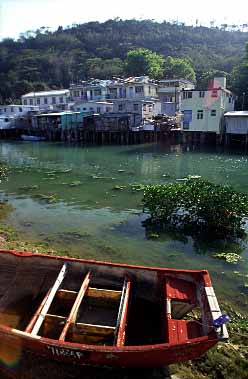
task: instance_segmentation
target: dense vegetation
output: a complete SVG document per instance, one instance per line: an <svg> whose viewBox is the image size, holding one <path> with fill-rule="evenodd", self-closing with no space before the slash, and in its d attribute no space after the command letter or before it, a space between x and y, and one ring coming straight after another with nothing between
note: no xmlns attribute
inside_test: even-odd
<svg viewBox="0 0 248 379"><path fill-rule="evenodd" d="M71 81L75 81L95 77L102 79L120 75L152 73L156 77L184 76L194 80L195 76L205 85L208 79L216 73L225 73L232 84L231 75L232 71L236 66L235 73L239 70L245 50L245 44L248 39L248 33L240 31L225 31L226 26L209 28L201 26L193 27L178 23L171 23L165 22L159 23L149 20L140 21L134 20L125 21L117 19L107 21L103 23L91 22L80 25L74 25L65 29L59 27L57 31L51 32L46 28L41 28L34 32L30 31L20 35L19 40L6 39L0 42L0 100L9 102L19 98L22 94L32 90L67 87ZM129 52L138 49L149 50L153 56L145 54L152 67L143 64L138 65L134 70L130 69L132 56ZM238 85L238 89L235 81L235 88L237 92L243 94ZM246 82L242 85L247 88ZM154 63L156 67L154 72Z"/></svg>
<svg viewBox="0 0 248 379"><path fill-rule="evenodd" d="M244 222L243 218L248 215L248 196L244 194L234 191L230 186L214 184L206 180L189 178L182 182L172 183L165 185L150 185L145 187L144 196L144 209L149 211L151 217L150 221L166 227L171 227L175 229L182 229L189 233L210 233L218 236L228 236L241 235Z"/></svg>

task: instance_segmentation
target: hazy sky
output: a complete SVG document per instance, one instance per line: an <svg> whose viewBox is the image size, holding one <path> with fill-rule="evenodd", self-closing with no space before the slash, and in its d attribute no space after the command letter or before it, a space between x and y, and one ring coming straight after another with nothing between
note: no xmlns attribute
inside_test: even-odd
<svg viewBox="0 0 248 379"><path fill-rule="evenodd" d="M104 21L111 18L119 17L123 19L152 19L160 21L167 20L167 21L178 20L186 23L192 25L198 20L199 24L209 25L213 20L218 24L224 23L233 24L240 24L247 23L246 6L247 2L244 0L236 0L235 3L225 0L179 0L175 1L163 0L65 0L0 0L0 39L7 37L17 38L21 32L29 30L35 30L43 26L49 26L52 30L57 28L59 25L66 26L75 23L81 23L89 21Z"/></svg>

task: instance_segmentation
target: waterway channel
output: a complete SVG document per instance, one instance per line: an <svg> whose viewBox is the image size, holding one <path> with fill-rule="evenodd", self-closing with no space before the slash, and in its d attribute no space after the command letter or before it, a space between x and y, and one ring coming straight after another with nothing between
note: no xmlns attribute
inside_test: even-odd
<svg viewBox="0 0 248 379"><path fill-rule="evenodd" d="M222 152L215 149L187 149L180 146L145 145L88 147L65 145L61 143L0 142L0 162L8 167L8 179L0 182L0 200L8 202L13 207L4 222L21 233L23 240L47 243L48 250L57 249L64 255L69 254L85 258L154 266L185 268L206 269L210 271L217 294L221 300L230 300L243 308L248 306L248 241L229 242L225 241L197 241L179 234L164 234L157 238L151 238L141 222L148 216L142 212L142 192L132 185L138 184L167 183L189 175L199 175L216 183L230 184L237 190L248 193L248 156L235 152ZM241 254L242 259L236 264L214 258L213 254L226 250Z"/></svg>

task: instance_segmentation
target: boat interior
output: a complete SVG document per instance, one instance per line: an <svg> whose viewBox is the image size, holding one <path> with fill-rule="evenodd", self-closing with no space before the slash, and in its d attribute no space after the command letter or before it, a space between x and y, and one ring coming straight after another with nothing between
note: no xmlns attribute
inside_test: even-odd
<svg viewBox="0 0 248 379"><path fill-rule="evenodd" d="M93 345L115 346L119 347L168 343L178 344L208 334L208 329L204 328L204 306L200 293L202 289L195 275L185 272L170 272L112 265L49 258L36 255L24 257L7 254L0 254L0 324L29 333L33 336L39 336L64 342L70 342Z"/></svg>

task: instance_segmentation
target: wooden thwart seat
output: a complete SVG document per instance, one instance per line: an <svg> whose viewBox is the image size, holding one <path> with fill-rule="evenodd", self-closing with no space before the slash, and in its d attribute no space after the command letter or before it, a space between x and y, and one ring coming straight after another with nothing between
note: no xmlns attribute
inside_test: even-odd
<svg viewBox="0 0 248 379"><path fill-rule="evenodd" d="M72 338L73 342L75 342L87 344L97 344L102 343L107 344L107 343L111 344L111 341L113 341L113 339L115 331L115 327L108 326L102 325L91 324L81 323L76 323L73 329Z"/></svg>
<svg viewBox="0 0 248 379"><path fill-rule="evenodd" d="M83 298L88 287L90 278L90 271L86 276L83 282L75 300L68 318L67 319L66 323L63 329L59 339L60 341L64 341L65 339L65 337L71 325L74 324L77 316L78 310L81 304Z"/></svg>
<svg viewBox="0 0 248 379"><path fill-rule="evenodd" d="M122 346L125 344L125 334L130 294L130 280L125 278L122 291L89 287L90 277L90 272L85 276L78 292L60 288L66 274L67 266L64 264L53 286L50 288L26 329L25 332L29 333L34 336L39 334L46 337L56 339L60 341L68 341L89 344L104 344Z"/></svg>

